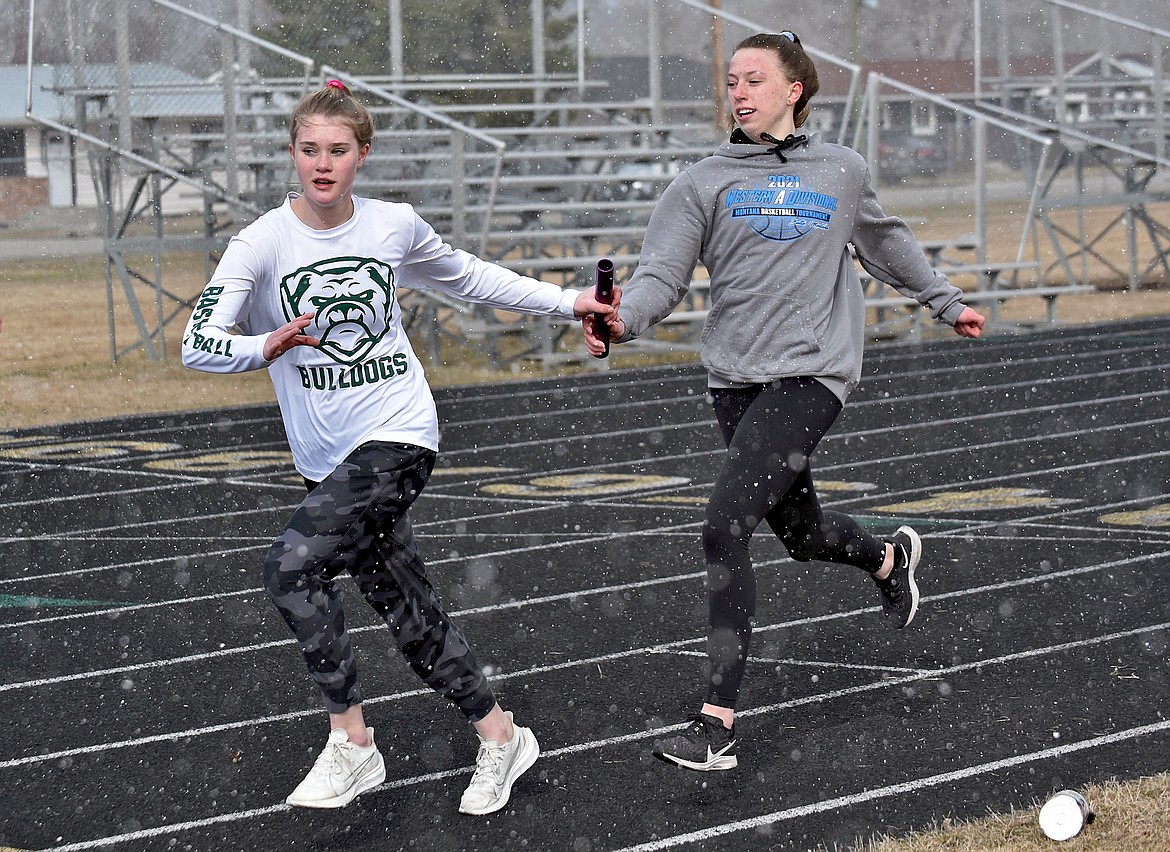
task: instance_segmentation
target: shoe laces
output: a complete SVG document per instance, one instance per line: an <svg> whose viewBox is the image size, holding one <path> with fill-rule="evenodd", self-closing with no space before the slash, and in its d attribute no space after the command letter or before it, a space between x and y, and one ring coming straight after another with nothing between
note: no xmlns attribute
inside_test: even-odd
<svg viewBox="0 0 1170 852"><path fill-rule="evenodd" d="M338 768L348 769L350 754L354 746L347 741L341 741L330 738L326 746L318 756L313 767L312 771L329 776L333 775Z"/></svg>
<svg viewBox="0 0 1170 852"><path fill-rule="evenodd" d="M732 732L720 723L711 723L700 714L692 714L687 717L691 724L684 732L684 736L693 741L708 742L717 741L720 737L714 732L719 731L724 735L730 737Z"/></svg>
<svg viewBox="0 0 1170 852"><path fill-rule="evenodd" d="M892 576L883 581L880 581L879 586L883 595L893 603L897 603L903 597L903 589L897 579Z"/></svg>
<svg viewBox="0 0 1170 852"><path fill-rule="evenodd" d="M483 740L476 758L476 769L471 780L470 787L494 786L499 780L502 774L501 770L507 754L507 744L499 744L494 741Z"/></svg>
<svg viewBox="0 0 1170 852"><path fill-rule="evenodd" d="M889 576L882 580L877 581L879 588L884 596L893 603L897 603L901 600L904 591L898 579L899 565L905 563L906 559L905 552L901 545L895 543L894 547L895 555L894 564Z"/></svg>

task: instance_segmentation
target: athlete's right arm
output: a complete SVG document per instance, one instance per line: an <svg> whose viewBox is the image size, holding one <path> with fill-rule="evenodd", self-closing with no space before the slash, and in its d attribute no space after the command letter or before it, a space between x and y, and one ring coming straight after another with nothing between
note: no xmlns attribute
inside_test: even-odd
<svg viewBox="0 0 1170 852"><path fill-rule="evenodd" d="M207 372L226 373L247 371L267 367L270 361L264 357L265 343L274 332L268 331L258 334L250 334L247 321L256 279L255 265L249 261L250 252L235 242L229 245L214 274L198 299L183 335L182 344L182 360L185 366Z"/></svg>

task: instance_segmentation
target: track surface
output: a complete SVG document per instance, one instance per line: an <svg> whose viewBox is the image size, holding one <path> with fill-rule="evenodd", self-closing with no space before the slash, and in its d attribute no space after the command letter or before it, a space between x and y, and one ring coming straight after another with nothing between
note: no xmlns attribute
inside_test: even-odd
<svg viewBox="0 0 1170 852"><path fill-rule="evenodd" d="M456 813L475 756L474 740L458 713L418 684L347 580L343 582L372 724L388 763L389 781L338 812L293 811L282 803L324 743L326 722L295 645L257 587L260 558L301 494L274 409L262 406L0 433L0 713L8 722L0 749L0 845L22 849L213 850L445 850L806 849L1029 805L1058 789L1170 768L1170 595L1170 320L1076 327L1029 335L870 347L865 381L813 461L826 503L854 514L880 533L911 522L925 538L920 619L906 632L884 628L871 582L851 568L793 563L763 527L754 544L760 594L753 654L740 707L738 771L700 774L675 770L648 757L649 742L697 710L702 688L705 601L698 535L704 501L723 452L696 367L604 372L562 380L438 390L445 451L413 517L434 580L493 673L502 703L536 731L544 752L503 811L482 819Z"/></svg>

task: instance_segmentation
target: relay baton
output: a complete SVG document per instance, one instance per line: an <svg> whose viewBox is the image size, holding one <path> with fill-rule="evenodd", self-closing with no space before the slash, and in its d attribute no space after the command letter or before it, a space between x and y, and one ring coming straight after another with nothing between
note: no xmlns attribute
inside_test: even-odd
<svg viewBox="0 0 1170 852"><path fill-rule="evenodd" d="M596 265L596 277L595 296L598 301L607 305L612 304L613 294L614 264L612 260L607 258L601 258ZM601 339L605 347L603 353L596 357L605 358L609 355L610 330L603 314L594 313L594 331L597 337Z"/></svg>

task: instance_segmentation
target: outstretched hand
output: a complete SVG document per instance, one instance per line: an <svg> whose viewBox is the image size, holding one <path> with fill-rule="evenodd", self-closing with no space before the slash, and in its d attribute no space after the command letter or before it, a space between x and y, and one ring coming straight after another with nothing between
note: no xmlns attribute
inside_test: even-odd
<svg viewBox="0 0 1170 852"><path fill-rule="evenodd" d="M612 304L606 304L598 301L592 289L581 292L574 303L574 315L581 319L587 352L596 357L602 357L606 351L606 344L597 334L597 314L603 315L610 330L610 339L616 339L624 333L624 324L618 317L618 309L621 299L621 286L614 286Z"/></svg>
<svg viewBox="0 0 1170 852"><path fill-rule="evenodd" d="M957 334L963 337L970 338L979 338L984 327L985 319L982 315L969 307L965 307L959 318L954 325L954 329Z"/></svg>
<svg viewBox="0 0 1170 852"><path fill-rule="evenodd" d="M595 313L616 315L621 298L621 286L613 286L612 304L606 304L598 300L592 288L580 291L574 303L574 317L579 318L586 318Z"/></svg>
<svg viewBox="0 0 1170 852"><path fill-rule="evenodd" d="M263 356L266 361L273 361L294 347L303 345L317 346L321 343L318 338L303 334L305 328L310 325L315 315L314 313L306 313L277 329L270 334L265 342L263 349Z"/></svg>

